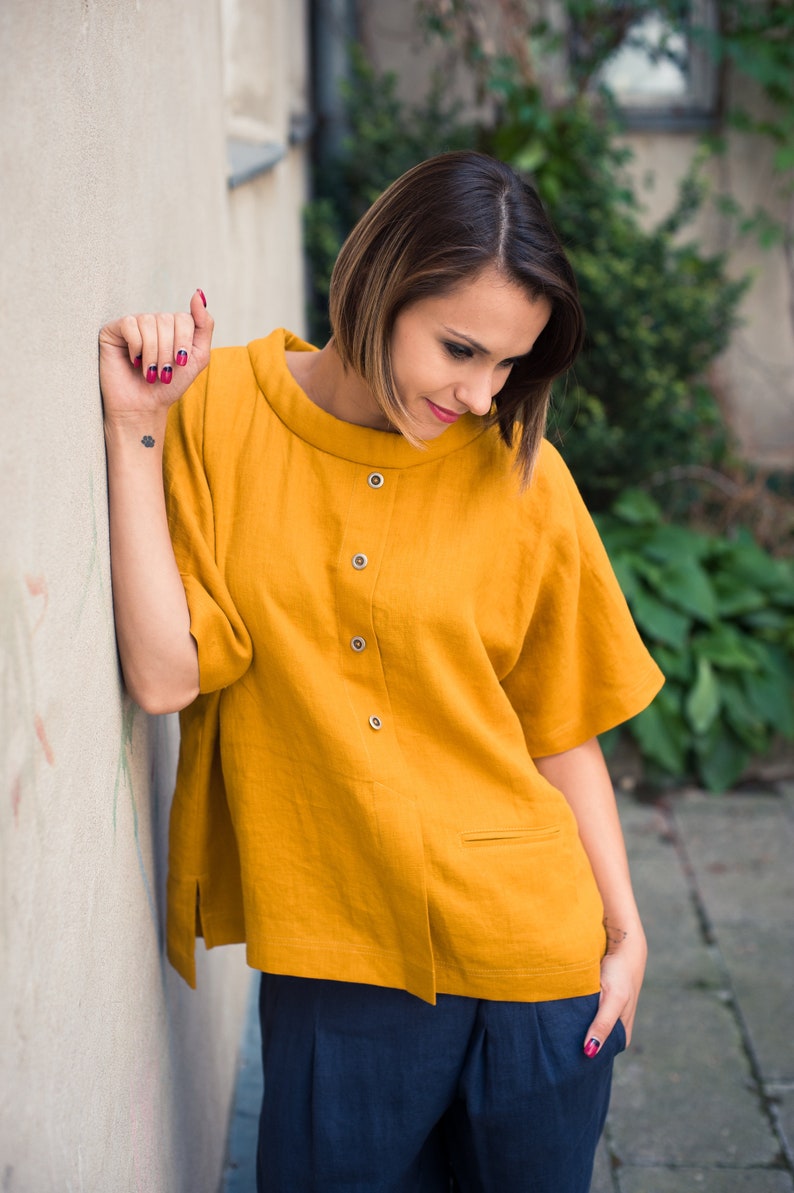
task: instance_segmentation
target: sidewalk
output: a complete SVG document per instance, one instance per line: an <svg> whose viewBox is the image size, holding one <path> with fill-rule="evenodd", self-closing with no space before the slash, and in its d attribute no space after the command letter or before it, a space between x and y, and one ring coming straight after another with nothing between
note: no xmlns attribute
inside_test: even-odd
<svg viewBox="0 0 794 1193"><path fill-rule="evenodd" d="M599 1152L591 1193L794 1193L794 782L770 791L721 796L685 791L659 805L645 805L621 796L621 811L638 899L649 937L650 961L632 1047L617 1063L609 1123ZM255 1005L253 999L244 1041L223 1193L253 1193L257 1114L261 1087Z"/></svg>

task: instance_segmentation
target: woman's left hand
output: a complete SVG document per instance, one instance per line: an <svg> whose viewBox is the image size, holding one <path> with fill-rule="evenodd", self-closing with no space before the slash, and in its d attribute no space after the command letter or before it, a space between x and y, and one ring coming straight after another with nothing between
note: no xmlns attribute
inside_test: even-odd
<svg viewBox="0 0 794 1193"><path fill-rule="evenodd" d="M630 1042L647 959L647 944L641 926L637 923L631 928L621 928L607 920L605 924L607 935L607 950L601 965L601 992L597 1014L586 1034L584 1048L586 1056L595 1056L614 1028L618 1019L622 1020L626 1033L627 1047Z"/></svg>
<svg viewBox="0 0 794 1193"><path fill-rule="evenodd" d="M627 1045L630 1040L647 958L647 946L631 884L627 857L611 779L597 739L592 739L559 754L534 759L538 772L564 795L575 816L581 840L591 865L604 910L607 947L601 965L601 994L597 1013L583 1041L584 1053L595 1057L620 1017L626 1030Z"/></svg>

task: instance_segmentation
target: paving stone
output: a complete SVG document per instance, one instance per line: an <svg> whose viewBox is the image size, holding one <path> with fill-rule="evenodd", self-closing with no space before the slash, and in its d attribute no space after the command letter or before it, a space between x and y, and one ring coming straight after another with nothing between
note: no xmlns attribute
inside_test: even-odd
<svg viewBox="0 0 794 1193"><path fill-rule="evenodd" d="M241 1047L239 1071L229 1133L227 1163L224 1178L223 1193L252 1193L256 1188L256 1156L258 1133L258 1120L263 1088L258 1011L259 980L253 974L251 984Z"/></svg>
<svg viewBox="0 0 794 1193"><path fill-rule="evenodd" d="M744 796L714 796L690 794L674 801L674 821L684 841L700 893L714 924L755 922L784 924L794 919L794 827L788 802L777 796L762 795Z"/></svg>
<svg viewBox="0 0 794 1193"><path fill-rule="evenodd" d="M789 1157L794 1159L794 1086L786 1089L772 1088L767 1087L767 1092L774 1097L777 1104L778 1125L784 1137L785 1146Z"/></svg>
<svg viewBox="0 0 794 1193"><path fill-rule="evenodd" d="M663 806L654 804L644 804L624 795L618 794L617 800L621 823L629 852L633 860L639 860L649 853L655 857L661 850L672 849L672 841L668 816Z"/></svg>
<svg viewBox="0 0 794 1193"><path fill-rule="evenodd" d="M684 1165L703 1168L713 1165L763 1166L775 1162L780 1149L753 1085L737 1028L728 1006L713 991L651 986L643 995L635 1031L636 1044L616 1062L609 1126L612 1149L622 1165Z"/></svg>
<svg viewBox="0 0 794 1193"><path fill-rule="evenodd" d="M791 1176L784 1172L758 1169L730 1170L722 1168L701 1169L687 1168L671 1169L649 1168L622 1168L618 1175L620 1193L792 1193L794 1186Z"/></svg>
<svg viewBox="0 0 794 1193"><path fill-rule="evenodd" d="M691 988L702 988L724 984L714 957L706 946L687 883L677 857L669 845L660 845L656 854L650 852L639 858L630 855L634 889L648 940L649 955L645 986L652 984Z"/></svg>
<svg viewBox="0 0 794 1193"><path fill-rule="evenodd" d="M689 888L671 833L668 816L661 807L637 803L622 795L618 800L620 815L630 861L634 888L648 939L649 958L646 982L700 987L717 984L720 980L718 969L706 948Z"/></svg>
<svg viewBox="0 0 794 1193"><path fill-rule="evenodd" d="M751 1040L752 1047L766 1081L794 1081L794 1032L792 1028L792 1002L794 995L794 923L779 926L756 923L750 926L722 925L717 926L717 943L729 973L731 982Z"/></svg>

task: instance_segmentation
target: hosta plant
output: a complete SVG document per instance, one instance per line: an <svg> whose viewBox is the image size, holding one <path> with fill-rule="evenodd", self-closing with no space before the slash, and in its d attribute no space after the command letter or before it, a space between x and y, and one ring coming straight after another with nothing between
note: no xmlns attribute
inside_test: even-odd
<svg viewBox="0 0 794 1193"><path fill-rule="evenodd" d="M774 558L761 549L745 529L730 539L666 522L658 505L643 491L628 490L596 521L641 634L668 680L653 704L626 725L641 753L649 779L659 781L697 780L709 790L722 791L738 782L752 759L766 753L778 738L794 740L794 560Z"/></svg>

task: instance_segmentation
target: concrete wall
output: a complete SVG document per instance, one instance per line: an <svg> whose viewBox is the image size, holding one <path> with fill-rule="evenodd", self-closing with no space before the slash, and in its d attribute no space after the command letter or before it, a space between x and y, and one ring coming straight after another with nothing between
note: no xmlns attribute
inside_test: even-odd
<svg viewBox="0 0 794 1193"><path fill-rule="evenodd" d="M304 193L304 152L294 148L271 172L231 192L226 183L226 135L236 95L230 24L241 23L248 42L268 31L254 58L267 85L268 133L285 141L289 113L306 105L303 5L293 0L210 0L4 0L0 8L0 78L3 253L0 262L0 334L5 360L0 375L0 1004L0 1187L4 1193L215 1193L219 1184L248 973L240 948L199 954L199 991L191 992L165 963L162 948L167 821L177 738L175 718L149 719L126 698L120 683L111 610L104 452L96 363L96 333L104 320L129 310L182 308L197 285L203 288L217 317L218 343L241 342L282 323L301 331L303 323L300 209ZM249 130L255 140L263 130L261 110Z"/></svg>
<svg viewBox="0 0 794 1193"><path fill-rule="evenodd" d="M728 251L730 273L737 276L752 275L752 285L741 307L742 324L730 347L715 369L714 378L721 401L746 457L768 467L790 469L794 466L794 257L789 262L781 245L764 250L753 237L739 238L733 225L711 207L693 230L706 251ZM452 80L454 94L469 106L473 98L470 78L449 53L436 42L429 46L417 23L415 0L395 5L392 0L358 0L360 36L378 69L396 71L400 82L399 92L407 102L414 102L426 92L431 70L441 68L447 84ZM727 138L728 153L714 165L713 182L718 191L732 196L747 211L762 206L791 231L794 226L794 201L781 199L771 165L771 150L758 138L733 133ZM639 187L647 176L653 176L653 189L641 191L648 224L658 222L674 205L677 182L684 176L698 148L698 134L632 133L626 140L636 155L632 171ZM759 114L764 103L742 79L728 77L728 106L739 105ZM483 36L504 47L507 26L497 27L504 4L481 5L485 20ZM536 64L548 89L554 91L554 73L562 71L562 59L550 62L544 59ZM547 16L555 20L555 3L546 3Z"/></svg>

